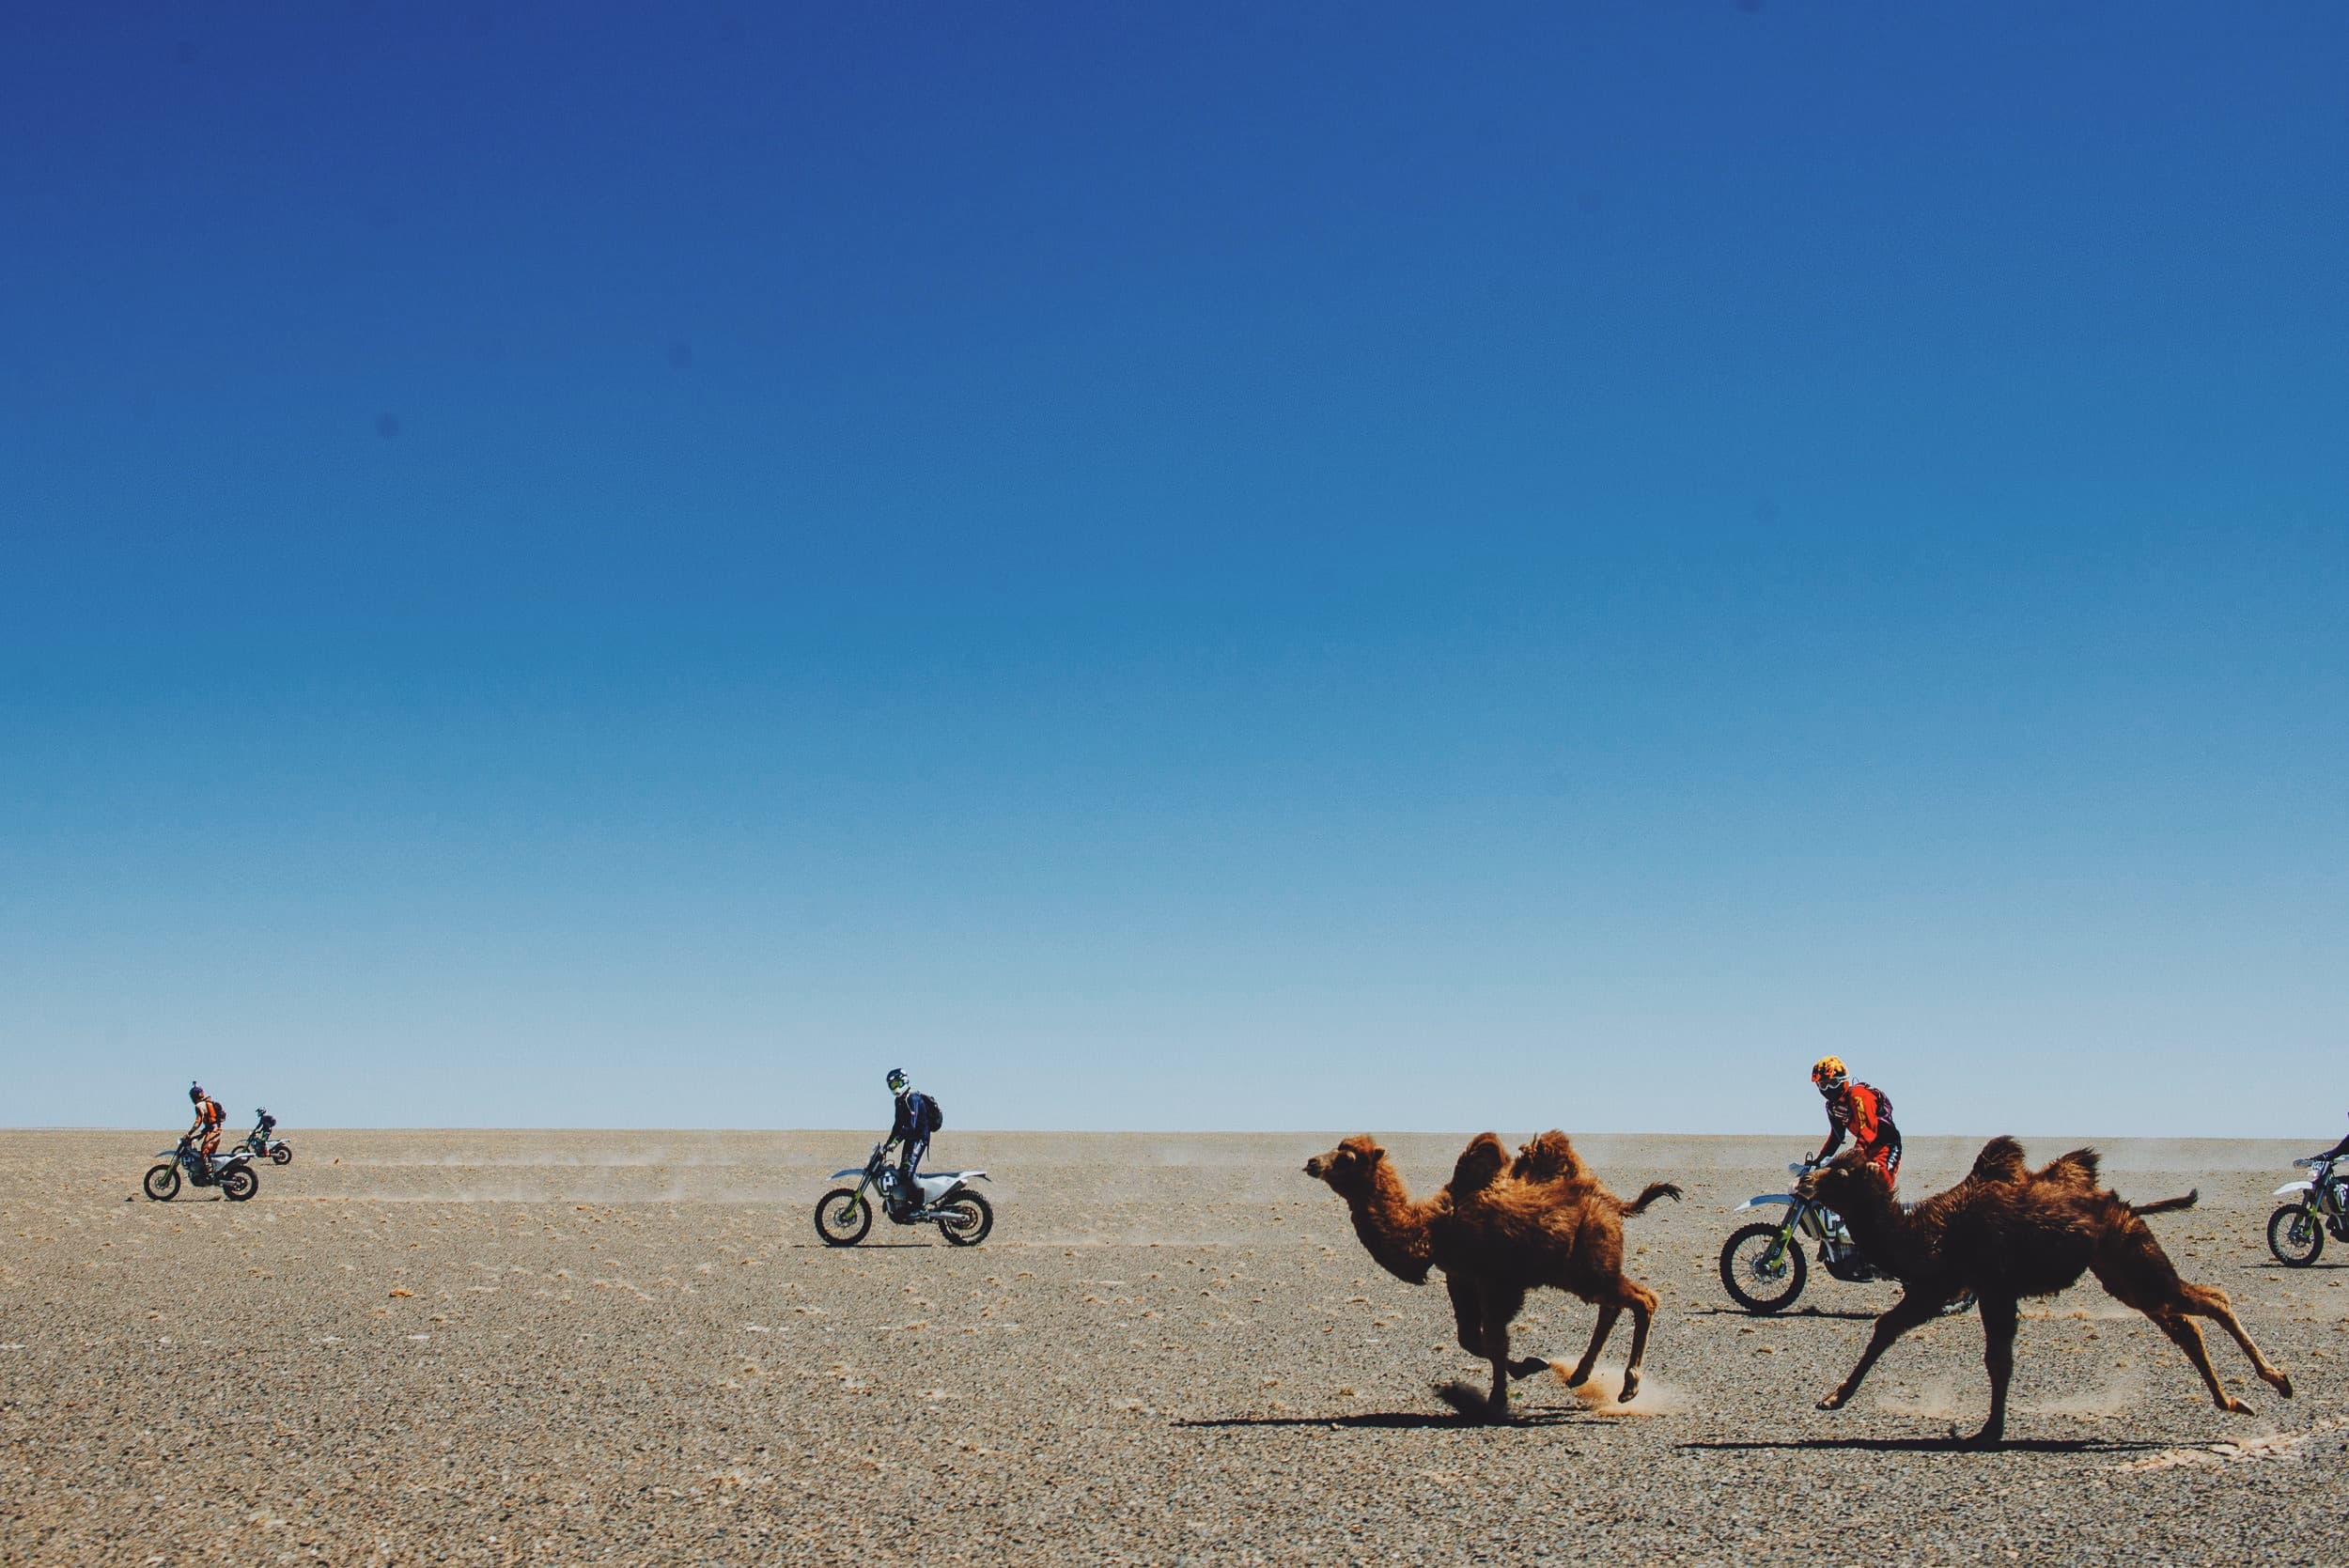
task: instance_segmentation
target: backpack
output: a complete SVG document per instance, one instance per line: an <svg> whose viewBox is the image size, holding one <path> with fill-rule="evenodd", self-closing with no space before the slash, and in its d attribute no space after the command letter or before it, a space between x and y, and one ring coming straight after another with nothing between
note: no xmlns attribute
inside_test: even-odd
<svg viewBox="0 0 2349 1568"><path fill-rule="evenodd" d="M1877 1116L1880 1123L1889 1126L1897 1126L1890 1098L1887 1094L1872 1085L1863 1085L1871 1090L1875 1095L1876 1103Z"/></svg>
<svg viewBox="0 0 2349 1568"><path fill-rule="evenodd" d="M915 1108L919 1124L925 1136L932 1134L943 1127L943 1112L935 1098L926 1094L922 1094L917 1096L921 1103Z"/></svg>

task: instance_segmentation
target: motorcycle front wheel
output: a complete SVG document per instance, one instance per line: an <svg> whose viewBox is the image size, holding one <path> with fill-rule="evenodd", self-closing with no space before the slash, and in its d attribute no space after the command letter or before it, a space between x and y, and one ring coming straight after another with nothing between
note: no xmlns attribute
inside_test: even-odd
<svg viewBox="0 0 2349 1568"><path fill-rule="evenodd" d="M1735 1231L1724 1244L1719 1256L1719 1276L1728 1294L1739 1304L1753 1313L1767 1314L1782 1312L1799 1297L1807 1281L1807 1263L1800 1242L1791 1236L1781 1240L1781 1226L1763 1220Z"/></svg>
<svg viewBox="0 0 2349 1568"><path fill-rule="evenodd" d="M816 1210L816 1229L826 1245L836 1247L853 1246L864 1237L872 1223L872 1207L856 1189L844 1188L830 1190L820 1199Z"/></svg>
<svg viewBox="0 0 2349 1568"><path fill-rule="evenodd" d="M244 1202L253 1197L257 1189L257 1176L248 1168L239 1165L222 1172L217 1180L225 1198L231 1202Z"/></svg>
<svg viewBox="0 0 2349 1568"><path fill-rule="evenodd" d="M289 1144L282 1143L270 1152L270 1157L274 1164L284 1166L291 1163L293 1159L293 1152Z"/></svg>
<svg viewBox="0 0 2349 1568"><path fill-rule="evenodd" d="M2316 1262L2324 1248L2324 1227L2303 1204L2286 1204L2274 1211L2267 1225L2267 1242L2273 1255L2287 1267L2306 1267Z"/></svg>
<svg viewBox="0 0 2349 1568"><path fill-rule="evenodd" d="M939 1206L938 1223L941 1234L950 1244L960 1247L976 1246L992 1231L992 1206L977 1192L964 1191L957 1194Z"/></svg>
<svg viewBox="0 0 2349 1568"><path fill-rule="evenodd" d="M168 1201L175 1197L180 1186L180 1176L176 1164L159 1163L146 1173L143 1183L143 1188L147 1197L154 1201Z"/></svg>

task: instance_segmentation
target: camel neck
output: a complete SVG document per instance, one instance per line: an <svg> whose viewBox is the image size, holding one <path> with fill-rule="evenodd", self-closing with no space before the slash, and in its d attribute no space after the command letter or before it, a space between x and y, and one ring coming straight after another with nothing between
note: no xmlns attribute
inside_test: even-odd
<svg viewBox="0 0 2349 1568"><path fill-rule="evenodd" d="M1431 1264L1433 1250L1426 1207L1411 1202L1399 1176L1383 1161L1374 1174L1369 1190L1352 1199L1349 1207L1357 1234L1375 1260L1389 1272L1412 1282L1423 1281Z"/></svg>

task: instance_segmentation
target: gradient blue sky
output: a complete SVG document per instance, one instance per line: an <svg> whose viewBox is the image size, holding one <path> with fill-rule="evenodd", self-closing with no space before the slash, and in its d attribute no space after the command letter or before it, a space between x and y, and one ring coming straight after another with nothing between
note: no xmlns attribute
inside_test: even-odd
<svg viewBox="0 0 2349 1568"><path fill-rule="evenodd" d="M168 1125L190 1076L300 1125L857 1126L883 1119L882 1069L903 1063L968 1126L1816 1129L1807 1063L1830 1048L1894 1094L1907 1129L2338 1135L2349 944L2349 8L1768 5L1168 7L62 6L11 8L0 50L0 1122Z"/></svg>

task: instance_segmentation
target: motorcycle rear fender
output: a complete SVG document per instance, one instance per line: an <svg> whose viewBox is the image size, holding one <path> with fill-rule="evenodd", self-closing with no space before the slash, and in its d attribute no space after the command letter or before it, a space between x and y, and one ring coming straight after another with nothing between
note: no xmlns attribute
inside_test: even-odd
<svg viewBox="0 0 2349 1568"><path fill-rule="evenodd" d="M1755 1196L1739 1204L1734 1213L1766 1205L1791 1205L1795 1201L1793 1195L1785 1193L1775 1193Z"/></svg>
<svg viewBox="0 0 2349 1568"><path fill-rule="evenodd" d="M2304 1180L2288 1184L2276 1189L2273 1195L2279 1197L2307 1193L2312 1190L2314 1185L2310 1182Z"/></svg>

